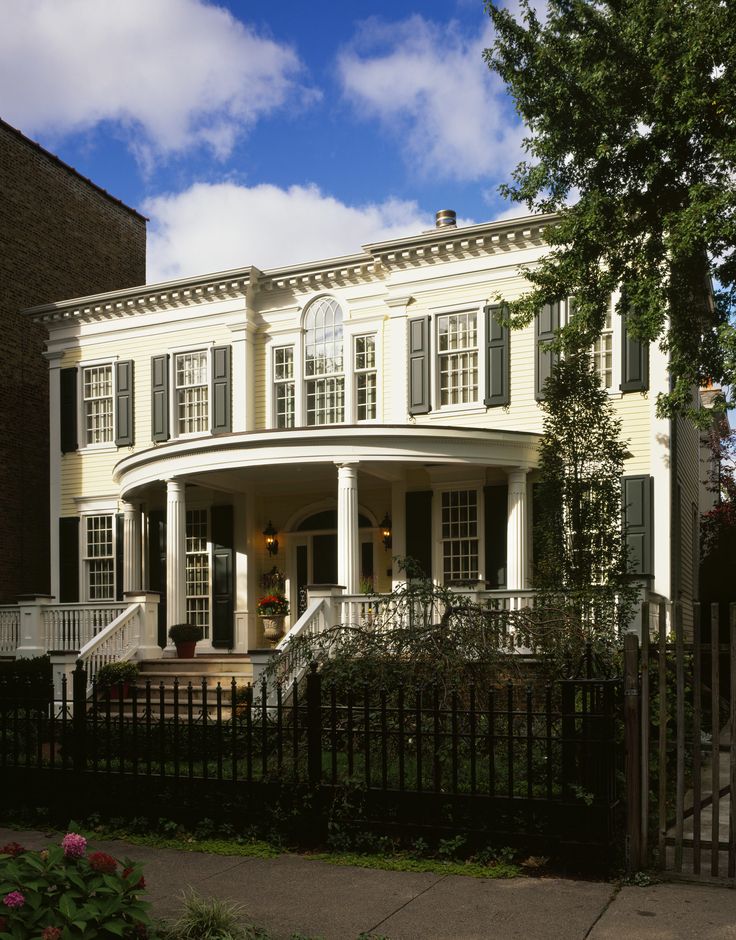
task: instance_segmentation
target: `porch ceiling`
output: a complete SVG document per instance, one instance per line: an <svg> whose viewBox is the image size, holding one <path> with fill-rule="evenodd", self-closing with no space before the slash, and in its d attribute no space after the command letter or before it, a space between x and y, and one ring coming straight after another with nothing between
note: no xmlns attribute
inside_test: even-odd
<svg viewBox="0 0 736 940"><path fill-rule="evenodd" d="M224 489L241 490L250 483L293 484L321 483L333 478L335 463L357 463L361 473L389 482L400 477L402 470L412 466L444 466L461 465L531 469L537 465L539 435L488 429L405 425L358 425L230 434L174 441L126 457L117 464L113 478L122 496L127 497L152 484L175 478L190 480Z"/></svg>

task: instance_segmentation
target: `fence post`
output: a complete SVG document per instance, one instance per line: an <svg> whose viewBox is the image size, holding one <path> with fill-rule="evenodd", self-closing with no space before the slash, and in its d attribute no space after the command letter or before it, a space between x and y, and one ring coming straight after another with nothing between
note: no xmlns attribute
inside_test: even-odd
<svg viewBox="0 0 736 940"><path fill-rule="evenodd" d="M312 662L307 677L307 743L308 765L308 778L310 786L317 787L321 783L322 771L322 725L321 692L321 678L317 670L317 663Z"/></svg>
<svg viewBox="0 0 736 940"><path fill-rule="evenodd" d="M73 675L73 710L72 714L73 742L73 768L75 772L86 770L86 732L87 688L87 673L83 666L82 662L78 660Z"/></svg>
<svg viewBox="0 0 736 940"><path fill-rule="evenodd" d="M624 635L624 727L626 782L627 846L626 859L626 867L629 872L636 871L641 867L641 740L640 713L639 662L639 645L637 635L630 632Z"/></svg>

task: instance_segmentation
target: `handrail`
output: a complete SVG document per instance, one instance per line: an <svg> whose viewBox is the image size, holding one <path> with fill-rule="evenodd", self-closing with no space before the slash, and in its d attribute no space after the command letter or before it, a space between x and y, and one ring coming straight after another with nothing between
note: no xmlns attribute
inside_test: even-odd
<svg viewBox="0 0 736 940"><path fill-rule="evenodd" d="M107 663L112 662L129 660L135 657L140 641L143 606L138 601L128 607L121 613L106 627L84 645L80 651L78 659L87 670L88 687L90 687L100 668Z"/></svg>
<svg viewBox="0 0 736 940"><path fill-rule="evenodd" d="M127 608L121 603L110 602L97 604L56 604L45 606L42 612L44 631L44 642L46 650L79 650L117 618Z"/></svg>
<svg viewBox="0 0 736 940"><path fill-rule="evenodd" d="M320 597L312 601L302 615L279 642L276 646L276 651L280 654L279 661L279 680L284 688L290 689L295 680L299 680L306 670L308 663L299 659L289 647L297 636L315 634L323 632L331 622L329 615L330 608L328 598ZM275 687L269 695L269 703L275 695Z"/></svg>
<svg viewBox="0 0 736 940"><path fill-rule="evenodd" d="M15 653L19 643L20 633L20 610L17 605L0 607L0 653Z"/></svg>

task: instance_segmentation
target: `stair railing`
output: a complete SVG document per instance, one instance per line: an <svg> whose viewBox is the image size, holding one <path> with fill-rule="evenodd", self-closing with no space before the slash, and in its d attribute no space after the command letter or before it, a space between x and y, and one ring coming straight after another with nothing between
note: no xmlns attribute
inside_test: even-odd
<svg viewBox="0 0 736 940"><path fill-rule="evenodd" d="M78 659L87 671L88 688L91 692L92 684L100 668L107 663L134 659L141 643L142 621L144 611L142 603L136 602L126 608L115 619L84 645L80 651Z"/></svg>

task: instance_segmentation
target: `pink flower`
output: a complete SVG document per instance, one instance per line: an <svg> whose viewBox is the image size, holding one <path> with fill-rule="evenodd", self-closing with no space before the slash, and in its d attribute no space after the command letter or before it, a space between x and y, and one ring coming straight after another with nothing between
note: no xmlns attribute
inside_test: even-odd
<svg viewBox="0 0 736 940"><path fill-rule="evenodd" d="M13 841L8 843L0 849L0 854L6 854L15 857L25 852L25 848L21 846L18 842Z"/></svg>
<svg viewBox="0 0 736 940"><path fill-rule="evenodd" d="M63 931L59 928L51 926L47 926L43 931L41 935L41 940L60 940Z"/></svg>
<svg viewBox="0 0 736 940"><path fill-rule="evenodd" d="M18 891L13 891L6 895L3 902L8 908L15 909L22 907L25 903L25 898L23 894Z"/></svg>
<svg viewBox="0 0 736 940"><path fill-rule="evenodd" d="M66 858L81 858L84 856L87 844L87 840L81 835L74 833L68 833L63 839L61 844Z"/></svg>
<svg viewBox="0 0 736 940"><path fill-rule="evenodd" d="M115 858L104 852L100 851L92 852L88 857L88 861L92 869L98 872L111 874L115 872L117 867L117 862Z"/></svg>

